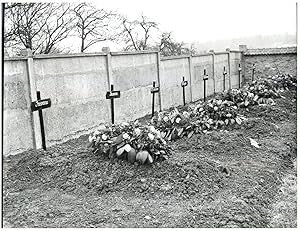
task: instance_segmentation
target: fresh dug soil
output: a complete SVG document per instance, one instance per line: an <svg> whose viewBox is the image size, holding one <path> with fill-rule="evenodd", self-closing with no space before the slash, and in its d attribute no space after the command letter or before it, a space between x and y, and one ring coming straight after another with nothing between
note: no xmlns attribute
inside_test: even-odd
<svg viewBox="0 0 300 231"><path fill-rule="evenodd" d="M173 154L168 160L150 165L138 165L119 160L113 160L94 154L87 149L88 136L84 136L50 148L46 151L30 151L4 159L3 204L4 227L179 227L297 227L296 198L296 91L284 93L285 98L275 100L276 106L255 106L239 112L248 119L241 126L235 125L226 130L221 130L195 135L189 139L185 137L171 143ZM250 145L249 138L255 139L260 145L260 149Z"/></svg>

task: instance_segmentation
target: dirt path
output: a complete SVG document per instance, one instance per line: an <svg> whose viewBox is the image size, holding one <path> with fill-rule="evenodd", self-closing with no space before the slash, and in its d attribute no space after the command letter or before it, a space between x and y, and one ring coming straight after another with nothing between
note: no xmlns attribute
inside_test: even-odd
<svg viewBox="0 0 300 231"><path fill-rule="evenodd" d="M149 166L141 166L120 161L112 161L89 152L86 148L86 136L51 148L46 152L27 152L17 156L8 158L5 163L4 194L4 227L296 227L296 189L295 185L296 131L296 111L295 92L286 94L287 99L278 99L276 106L256 107L241 112L249 119L242 126L223 131L214 131L206 134L196 135L190 139L184 138L172 143L174 154L169 160ZM259 149L250 145L249 138L255 139L260 145Z"/></svg>

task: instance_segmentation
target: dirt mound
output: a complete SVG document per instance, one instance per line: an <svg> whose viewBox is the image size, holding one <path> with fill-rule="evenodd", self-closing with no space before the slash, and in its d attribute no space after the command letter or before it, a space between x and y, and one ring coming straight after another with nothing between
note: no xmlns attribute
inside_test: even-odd
<svg viewBox="0 0 300 231"><path fill-rule="evenodd" d="M295 95L286 95L288 104L278 99L275 106L257 107L243 113L248 119L239 128L233 126L227 130L213 131L196 135L189 139L183 138L171 143L173 154L171 158L165 161L151 165L138 165L119 160L112 160L100 155L94 154L86 148L88 138L84 136L50 148L46 151L30 151L5 159L4 198L4 214L6 221L13 227L268 227L274 224L272 211L286 171L293 167L293 160L296 156L296 129L295 102L290 101ZM252 147L248 138L256 139L261 148Z"/></svg>

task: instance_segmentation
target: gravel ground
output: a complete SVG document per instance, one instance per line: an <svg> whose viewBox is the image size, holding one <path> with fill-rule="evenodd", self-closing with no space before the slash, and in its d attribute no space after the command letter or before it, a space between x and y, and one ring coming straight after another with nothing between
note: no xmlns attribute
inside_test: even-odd
<svg viewBox="0 0 300 231"><path fill-rule="evenodd" d="M143 166L118 160L111 160L91 153L87 148L87 135L50 148L46 151L30 151L4 159L3 200L4 227L178 227L297 227L296 198L296 92L285 92L285 99L277 99L275 106L256 106L240 112L249 119L239 127L237 125L226 130L213 131L205 134L194 135L191 139L184 138L171 143L173 154L171 158L162 162ZM250 145L249 137L259 142L260 148L256 148Z"/></svg>

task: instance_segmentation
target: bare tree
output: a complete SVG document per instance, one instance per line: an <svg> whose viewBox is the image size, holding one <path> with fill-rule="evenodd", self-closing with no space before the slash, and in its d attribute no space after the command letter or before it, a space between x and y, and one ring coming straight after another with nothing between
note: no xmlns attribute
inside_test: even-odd
<svg viewBox="0 0 300 231"><path fill-rule="evenodd" d="M159 50L163 56L173 56L189 54L195 54L195 50L192 44L189 49L187 46L186 48L184 42L176 42L172 35L172 32L163 32L160 39L160 43L158 44Z"/></svg>
<svg viewBox="0 0 300 231"><path fill-rule="evenodd" d="M113 26L113 21L116 16L114 12L110 11L106 11L103 9L96 9L92 4L88 3L81 3L75 7L73 11L76 17L75 21L76 21L76 35L80 38L81 42L81 46L80 51L83 52L90 47L96 43L108 40L114 40L116 35L112 32L116 29Z"/></svg>
<svg viewBox="0 0 300 231"><path fill-rule="evenodd" d="M127 50L135 50L137 51L146 50L153 46L150 45L149 40L152 34L150 33L157 31L158 31L158 23L148 20L150 19L143 15L141 15L141 19L132 21L128 20L128 18L124 17L123 17L122 21L122 25L123 29L121 34L123 35L122 38L126 45L124 49Z"/></svg>
<svg viewBox="0 0 300 231"><path fill-rule="evenodd" d="M51 52L61 42L69 36L73 28L72 24L73 20L70 13L71 4L67 3L60 4L58 3L35 3L21 3L17 4L12 7L7 7L5 13L5 20L6 46L14 46L18 49L29 48L35 53L42 53L46 54Z"/></svg>

